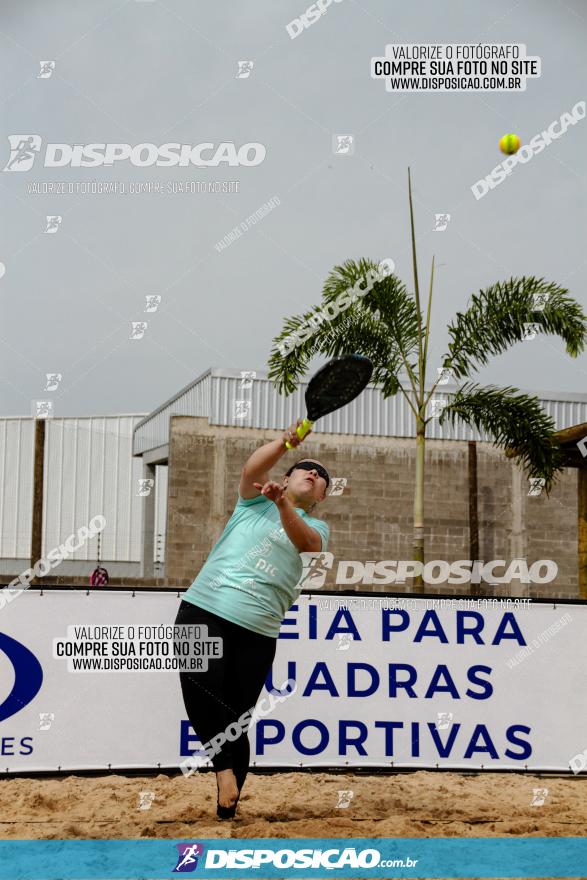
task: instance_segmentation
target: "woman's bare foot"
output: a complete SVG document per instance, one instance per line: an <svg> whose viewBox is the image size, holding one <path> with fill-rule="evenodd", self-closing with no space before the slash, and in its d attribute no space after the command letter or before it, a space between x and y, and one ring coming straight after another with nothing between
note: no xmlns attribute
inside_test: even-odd
<svg viewBox="0 0 587 880"><path fill-rule="evenodd" d="M239 791L235 776L232 768L216 772L218 791L218 803L224 807L231 807L235 805L239 796Z"/></svg>

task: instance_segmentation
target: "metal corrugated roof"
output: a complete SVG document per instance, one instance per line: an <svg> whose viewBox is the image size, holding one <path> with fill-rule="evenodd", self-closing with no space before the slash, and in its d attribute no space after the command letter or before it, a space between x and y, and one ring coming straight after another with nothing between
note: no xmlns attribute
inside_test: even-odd
<svg viewBox="0 0 587 880"><path fill-rule="evenodd" d="M139 423L134 430L133 454L137 455L168 444L170 416L177 414L206 417L211 425L281 429L305 413L304 400L306 383L302 383L294 393L287 397L278 393L266 373L257 372L251 387L242 388L242 371L211 368ZM379 391L370 386L354 402L317 422L315 432L378 436L415 437L414 415L402 394L385 400ZM587 395L549 392L524 391L538 397L544 409L553 418L558 430L587 421ZM441 426L436 418L427 426L427 436L432 439L467 440L492 440L488 435L470 429L463 424ZM434 394L435 399L446 400L450 391L454 392L455 386L438 386ZM236 409L242 400L243 412L247 411L244 417L238 417Z"/></svg>
<svg viewBox="0 0 587 880"><path fill-rule="evenodd" d="M168 443L169 427L169 419L171 414L198 416L208 416L209 410L209 390L212 370L208 370L163 404L143 419L136 425L133 436L133 455L140 455L145 452L155 449Z"/></svg>

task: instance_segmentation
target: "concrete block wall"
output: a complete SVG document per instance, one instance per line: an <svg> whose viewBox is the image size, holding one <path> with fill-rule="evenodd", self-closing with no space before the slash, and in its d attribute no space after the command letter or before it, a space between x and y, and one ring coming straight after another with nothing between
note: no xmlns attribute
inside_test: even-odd
<svg viewBox="0 0 587 880"><path fill-rule="evenodd" d="M342 496L331 496L316 510L329 523L331 534L329 549L335 561L326 578L325 588L336 588L335 577L339 561L411 560L415 455L414 439L314 434L297 450L287 453L271 476L277 480L298 457L315 457L325 463L332 477L347 477L347 488ZM511 461L489 444L477 443L480 555L482 560L525 558L529 565L538 559L553 559L560 569L555 581L546 585L511 583L482 589L485 594L577 598L577 471L566 470L550 495L528 496L528 481ZM263 443L280 436L279 432L244 428L211 426L205 418L173 416L170 428L166 578L179 584L192 582L235 506L241 468L252 451ZM467 442L427 440L425 489L426 561L469 559ZM428 584L425 591L434 594L470 594L470 585ZM410 580L405 584L381 586L362 582L338 588L380 591L410 591Z"/></svg>

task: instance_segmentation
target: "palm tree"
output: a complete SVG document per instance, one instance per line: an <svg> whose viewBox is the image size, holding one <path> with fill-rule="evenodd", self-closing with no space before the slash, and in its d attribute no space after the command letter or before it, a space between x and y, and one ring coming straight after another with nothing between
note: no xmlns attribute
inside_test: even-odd
<svg viewBox="0 0 587 880"><path fill-rule="evenodd" d="M562 457L553 438L555 423L541 408L539 400L512 387L480 386L470 378L492 358L528 336L527 324L533 324L537 333L557 335L564 340L567 353L574 358L584 349L587 336L587 320L579 304L560 286L542 278L520 277L498 282L471 296L464 313L459 311L448 326L450 342L441 363L459 386L440 413L440 424L460 421L492 436L494 445L509 452L530 478L540 478L548 494L562 468ZM317 309L285 319L281 333L275 339L269 362L269 376L279 391L289 395L306 372L311 359L316 355L335 356L355 352L368 356L374 364L373 381L385 398L402 393L415 418L416 456L413 519L413 559L424 563L424 490L426 426L436 416L429 404L441 377L426 391L432 296L434 276L434 257L432 263L426 314L422 312L415 239L411 178L408 168L408 184L414 281L413 294L394 273L380 276L367 294L353 298L351 304L330 320L316 320ZM363 287L368 271L377 271L379 265L371 259L348 260L332 270L323 284L322 308L358 283ZM300 329L314 316L312 335L284 353L284 340ZM537 310L538 296L542 296L543 310Z"/></svg>

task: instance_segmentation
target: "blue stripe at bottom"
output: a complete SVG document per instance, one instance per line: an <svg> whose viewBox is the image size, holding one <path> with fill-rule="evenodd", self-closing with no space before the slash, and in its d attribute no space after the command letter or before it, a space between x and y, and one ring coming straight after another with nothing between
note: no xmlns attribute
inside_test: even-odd
<svg viewBox="0 0 587 880"><path fill-rule="evenodd" d="M199 878L313 878L333 877L376 878L524 878L564 877L583 878L587 877L587 839L574 837L556 838L480 838L458 839L447 838L253 839L204 839L195 837L181 840L100 840L0 841L0 880L121 880L177 877L183 875ZM396 865L381 864L394 860Z"/></svg>

